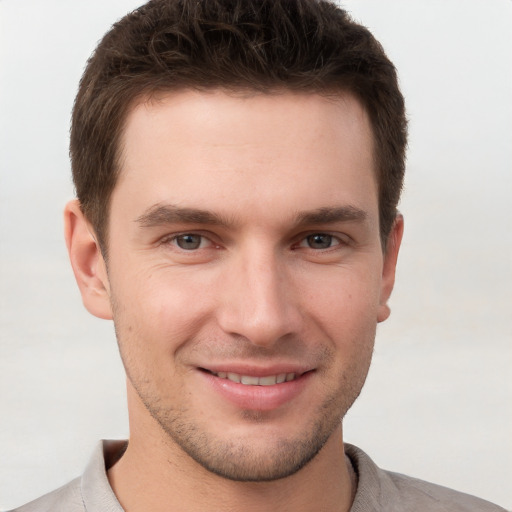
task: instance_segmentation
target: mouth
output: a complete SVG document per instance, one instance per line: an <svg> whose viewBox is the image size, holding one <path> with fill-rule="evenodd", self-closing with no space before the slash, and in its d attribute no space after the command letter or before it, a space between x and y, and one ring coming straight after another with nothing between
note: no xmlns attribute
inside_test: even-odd
<svg viewBox="0 0 512 512"><path fill-rule="evenodd" d="M219 378L228 380L235 383L251 386L271 386L295 380L301 375L293 372L287 373L282 373L260 377L251 375L244 375L232 372L216 372L205 370L209 373Z"/></svg>
<svg viewBox="0 0 512 512"><path fill-rule="evenodd" d="M277 409L297 398L308 388L308 383L315 370L313 369L292 367L289 365L271 368L251 367L240 364L239 368L224 368L220 367L208 369L204 368L199 368L209 384L216 394L234 405L239 409L250 410L269 411Z"/></svg>

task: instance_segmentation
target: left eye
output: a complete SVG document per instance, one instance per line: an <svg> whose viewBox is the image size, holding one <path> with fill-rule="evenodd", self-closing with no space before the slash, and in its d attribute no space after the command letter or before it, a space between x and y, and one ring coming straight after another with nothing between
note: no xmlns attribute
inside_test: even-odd
<svg viewBox="0 0 512 512"><path fill-rule="evenodd" d="M310 235L306 237L301 241L300 246L304 247L308 247L314 249L326 249L340 244L340 240L330 234L322 233L316 233Z"/></svg>
<svg viewBox="0 0 512 512"><path fill-rule="evenodd" d="M206 240L203 236L195 234L183 234L177 236L173 238L174 243L180 248L184 250L194 250L198 249L202 247L206 244Z"/></svg>

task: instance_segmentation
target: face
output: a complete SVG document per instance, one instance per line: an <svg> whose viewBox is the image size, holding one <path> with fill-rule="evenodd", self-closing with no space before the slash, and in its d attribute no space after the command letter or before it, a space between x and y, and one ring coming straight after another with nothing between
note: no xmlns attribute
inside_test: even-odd
<svg viewBox="0 0 512 512"><path fill-rule="evenodd" d="M289 93L240 97L218 91L203 93L189 91L170 94L135 107L128 118L124 135L122 168L111 202L108 273L104 282L129 383L135 416L149 418L172 446L181 450L210 471L235 480L271 480L292 474L314 457L340 427L341 419L359 394L369 368L377 322L387 317L386 301L391 291L396 253L394 247L384 254L380 243L377 195L369 119L360 104L349 95L334 98Z"/></svg>

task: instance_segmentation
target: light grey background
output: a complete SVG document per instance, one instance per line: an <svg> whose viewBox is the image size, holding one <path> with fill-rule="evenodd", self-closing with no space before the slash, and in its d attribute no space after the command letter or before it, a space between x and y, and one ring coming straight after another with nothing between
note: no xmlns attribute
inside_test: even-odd
<svg viewBox="0 0 512 512"><path fill-rule="evenodd" d="M355 17L372 29L397 65L408 105L411 135L406 186L401 208L407 218L391 320L380 326L372 370L364 392L345 420L345 439L362 447L383 467L437 482L512 507L512 203L512 2L508 0L354 0L343 2ZM139 4L133 0L0 0L0 509L14 507L68 481L81 472L97 439L127 436L123 373L111 324L89 316L82 307L67 260L62 235L61 207L72 196L67 153L69 114L81 71L95 44L113 21Z"/></svg>

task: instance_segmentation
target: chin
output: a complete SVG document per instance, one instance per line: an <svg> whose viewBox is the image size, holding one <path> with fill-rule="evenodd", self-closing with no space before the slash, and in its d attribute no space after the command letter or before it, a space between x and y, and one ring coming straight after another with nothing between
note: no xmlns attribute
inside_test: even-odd
<svg viewBox="0 0 512 512"><path fill-rule="evenodd" d="M188 455L209 472L229 480L244 482L266 482L273 481L288 477L296 473L311 461L320 451L334 431L339 422L327 428L325 425L317 425L309 433L294 439L282 437L277 439L273 437L269 440L262 439L257 441L253 438L242 438L226 440L215 439L205 434L198 438L182 437L178 444ZM176 443L175 434L172 440Z"/></svg>

